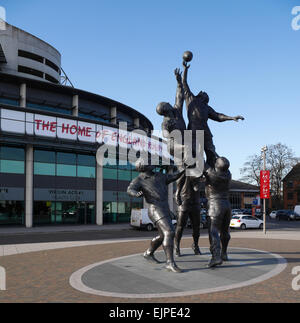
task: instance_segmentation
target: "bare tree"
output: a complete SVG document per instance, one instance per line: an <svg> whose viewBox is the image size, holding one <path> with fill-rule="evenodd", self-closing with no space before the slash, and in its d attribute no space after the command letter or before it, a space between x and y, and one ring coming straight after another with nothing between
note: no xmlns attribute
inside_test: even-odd
<svg viewBox="0 0 300 323"><path fill-rule="evenodd" d="M245 182L259 186L260 184L260 171L262 167L263 162L262 161L261 156L255 155L253 155L248 157L247 161L245 162L244 167L240 169L240 171L243 176L240 181L245 181Z"/></svg>
<svg viewBox="0 0 300 323"><path fill-rule="evenodd" d="M283 144L279 143L277 144L268 146L267 159L267 166L271 173L270 176L272 194L281 199L282 191L282 181L283 179L293 167L297 163L297 159L295 156L293 151L287 146Z"/></svg>
<svg viewBox="0 0 300 323"><path fill-rule="evenodd" d="M267 157L266 166L269 171L270 169L270 177L271 193L276 204L279 205L282 199L282 180L299 160L295 156L293 150L284 144L279 143L274 145L268 145ZM244 167L239 170L243 176L241 179L242 180L252 184L260 185L260 170L262 170L262 161L261 156L256 154L249 157L247 161L245 162Z"/></svg>

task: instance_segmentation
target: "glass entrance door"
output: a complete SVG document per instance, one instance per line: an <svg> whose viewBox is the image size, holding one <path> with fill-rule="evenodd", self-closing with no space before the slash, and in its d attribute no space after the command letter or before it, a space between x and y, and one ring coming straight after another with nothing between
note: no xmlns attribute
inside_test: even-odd
<svg viewBox="0 0 300 323"><path fill-rule="evenodd" d="M78 220L80 224L95 224L95 205L94 203L84 202L80 202L79 205L78 211L79 215L79 219Z"/></svg>

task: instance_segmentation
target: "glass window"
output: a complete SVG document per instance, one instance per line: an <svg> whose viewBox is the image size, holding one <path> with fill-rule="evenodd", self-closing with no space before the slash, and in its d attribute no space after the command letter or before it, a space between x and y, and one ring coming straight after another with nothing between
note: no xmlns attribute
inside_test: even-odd
<svg viewBox="0 0 300 323"><path fill-rule="evenodd" d="M67 201L53 202L41 201L43 202L34 202L34 224L95 224L96 220L95 215L95 203L90 203L82 202L80 203Z"/></svg>
<svg viewBox="0 0 300 323"><path fill-rule="evenodd" d="M117 223L118 210L118 206L117 202L113 202L104 202L103 205L103 219L104 223Z"/></svg>
<svg viewBox="0 0 300 323"><path fill-rule="evenodd" d="M105 157L103 160L103 164L105 167L106 168L112 168L117 169L118 167L116 158L109 158Z"/></svg>
<svg viewBox="0 0 300 323"><path fill-rule="evenodd" d="M95 166L95 156L85 155L78 155L77 164L83 166Z"/></svg>
<svg viewBox="0 0 300 323"><path fill-rule="evenodd" d="M65 223L74 224L79 223L79 213L78 206L77 202L58 202L56 206L56 223L62 223L67 224Z"/></svg>
<svg viewBox="0 0 300 323"><path fill-rule="evenodd" d="M57 163L60 164L72 165L76 165L76 154L66 153L59 153L61 152L57 153Z"/></svg>
<svg viewBox="0 0 300 323"><path fill-rule="evenodd" d="M55 176L55 164L46 163L42 163L36 162L34 164L34 174L36 175L40 175Z"/></svg>
<svg viewBox="0 0 300 323"><path fill-rule="evenodd" d="M55 163L55 152L39 150L35 150L34 155L34 161L39 162L51 163Z"/></svg>
<svg viewBox="0 0 300 323"><path fill-rule="evenodd" d="M132 171L132 176L131 174L132 178L133 179L134 179L138 177L140 173L135 171Z"/></svg>
<svg viewBox="0 0 300 323"><path fill-rule="evenodd" d="M27 105L27 107L31 108L45 111L58 113L70 115L72 114L71 110L64 109L56 107L49 106L38 104L28 102Z"/></svg>
<svg viewBox="0 0 300 323"><path fill-rule="evenodd" d="M34 224L50 224L55 223L55 204L57 203L53 202L46 201L44 202L34 202L34 209L33 220Z"/></svg>
<svg viewBox="0 0 300 323"><path fill-rule="evenodd" d="M57 176L63 176L72 177L76 177L76 166L71 165L67 165L57 164Z"/></svg>
<svg viewBox="0 0 300 323"><path fill-rule="evenodd" d="M117 180L118 176L118 171L117 169L109 168L105 168L107 167L103 168L103 178L106 179L112 179Z"/></svg>
<svg viewBox="0 0 300 323"><path fill-rule="evenodd" d="M122 180L131 181L131 172L126 170L120 170L119 168L118 175L118 180Z"/></svg>
<svg viewBox="0 0 300 323"><path fill-rule="evenodd" d="M17 100L10 99L4 98L0 98L0 103L6 104L9 105L19 106L19 101Z"/></svg>
<svg viewBox="0 0 300 323"><path fill-rule="evenodd" d="M13 225L20 224L20 225L24 224L24 202L22 201L11 201L8 200L4 201L0 201L0 225Z"/></svg>
<svg viewBox="0 0 300 323"><path fill-rule="evenodd" d="M132 170L134 168L131 164L131 163L128 162L127 159L125 159L122 155L122 158L119 158L118 163L118 165L119 169L130 170Z"/></svg>
<svg viewBox="0 0 300 323"><path fill-rule="evenodd" d="M77 166L77 176L80 177L91 178L95 178L95 167L79 166Z"/></svg>
<svg viewBox="0 0 300 323"><path fill-rule="evenodd" d="M232 208L233 209L237 209L241 208L241 197L240 193L230 193L230 201Z"/></svg>
<svg viewBox="0 0 300 323"><path fill-rule="evenodd" d="M79 115L79 117L85 118L89 119L103 122L107 122L108 121L104 119L99 116L91 115L93 114L84 113L80 112Z"/></svg>
<svg viewBox="0 0 300 323"><path fill-rule="evenodd" d="M24 174L24 162L19 161L7 160L0 160L0 172L4 173L19 174Z"/></svg>
<svg viewBox="0 0 300 323"><path fill-rule="evenodd" d="M10 160L15 160L24 161L25 159L25 154L24 149L20 148L18 148L8 147L2 146L0 152L1 150L1 159Z"/></svg>

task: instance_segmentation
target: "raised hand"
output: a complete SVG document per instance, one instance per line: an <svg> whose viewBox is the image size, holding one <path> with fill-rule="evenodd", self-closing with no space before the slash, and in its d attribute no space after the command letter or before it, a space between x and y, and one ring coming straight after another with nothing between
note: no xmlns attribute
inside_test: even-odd
<svg viewBox="0 0 300 323"><path fill-rule="evenodd" d="M174 72L178 83L181 83L182 81L182 73L179 68L177 70L176 68Z"/></svg>
<svg viewBox="0 0 300 323"><path fill-rule="evenodd" d="M237 116L232 119L237 122L240 120L244 120L246 119L242 116Z"/></svg>
<svg viewBox="0 0 300 323"><path fill-rule="evenodd" d="M185 69L189 69L191 65L190 65L186 62L184 60L183 65Z"/></svg>

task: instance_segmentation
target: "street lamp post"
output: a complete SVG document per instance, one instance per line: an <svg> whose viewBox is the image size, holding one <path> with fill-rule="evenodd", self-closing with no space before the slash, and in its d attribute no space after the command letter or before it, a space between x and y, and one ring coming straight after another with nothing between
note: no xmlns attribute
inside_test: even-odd
<svg viewBox="0 0 300 323"><path fill-rule="evenodd" d="M268 149L267 146L264 146L261 150L262 153L263 167L264 172L266 169L266 153ZM263 202L263 214L264 228L263 230L265 235L266 233L266 200L264 197Z"/></svg>

